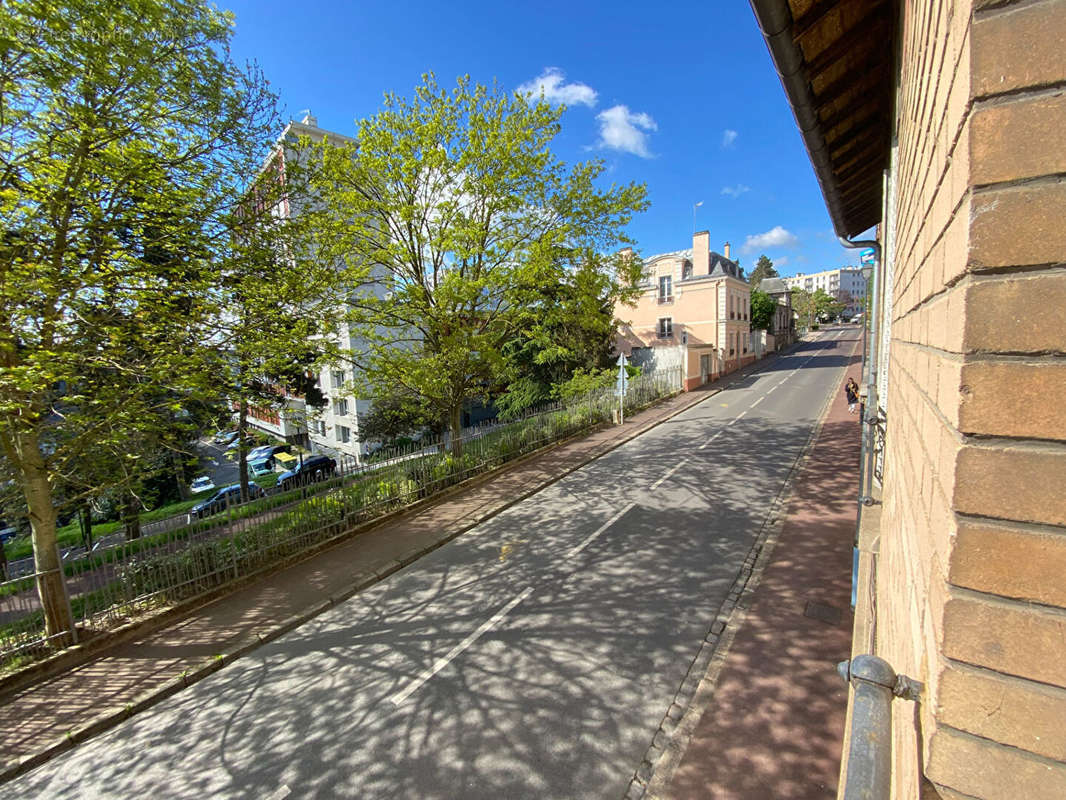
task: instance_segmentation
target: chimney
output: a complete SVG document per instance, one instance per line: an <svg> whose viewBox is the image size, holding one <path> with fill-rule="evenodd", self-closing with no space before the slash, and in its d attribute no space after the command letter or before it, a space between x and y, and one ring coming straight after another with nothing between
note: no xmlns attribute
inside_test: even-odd
<svg viewBox="0 0 1066 800"><path fill-rule="evenodd" d="M693 276L706 275L710 273L709 245L709 231L702 231L693 234Z"/></svg>
<svg viewBox="0 0 1066 800"><path fill-rule="evenodd" d="M724 250L723 254L726 259L730 259L730 255L731 247L730 242L725 242L723 250Z"/></svg>

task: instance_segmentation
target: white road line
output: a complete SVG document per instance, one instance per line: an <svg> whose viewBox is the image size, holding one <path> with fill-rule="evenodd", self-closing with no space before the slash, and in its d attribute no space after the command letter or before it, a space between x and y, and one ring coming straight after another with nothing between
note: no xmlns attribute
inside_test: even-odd
<svg viewBox="0 0 1066 800"><path fill-rule="evenodd" d="M533 592L533 587L527 587L491 618L435 662L432 666L421 673L402 691L393 696L390 700L397 706L403 703L409 696L434 675L446 666L452 660L505 617L513 608Z"/></svg>
<svg viewBox="0 0 1066 800"><path fill-rule="evenodd" d="M682 466L686 463L687 459L683 459L666 473L648 489L654 491Z"/></svg>
<svg viewBox="0 0 1066 800"><path fill-rule="evenodd" d="M720 436L722 435L723 431L719 431L710 438L704 444L700 445L698 449L702 450L710 444Z"/></svg>
<svg viewBox="0 0 1066 800"><path fill-rule="evenodd" d="M765 399L765 395L756 400L749 409L750 410L757 406L760 403Z"/></svg>
<svg viewBox="0 0 1066 800"><path fill-rule="evenodd" d="M567 554L566 558L571 558L579 553L596 538L609 528L619 519L637 504L634 502L626 506L613 516L599 528L587 537L581 543L570 550Z"/></svg>
<svg viewBox="0 0 1066 800"><path fill-rule="evenodd" d="M287 785L282 784L276 791L267 797L267 800L283 800L291 795L291 791Z"/></svg>

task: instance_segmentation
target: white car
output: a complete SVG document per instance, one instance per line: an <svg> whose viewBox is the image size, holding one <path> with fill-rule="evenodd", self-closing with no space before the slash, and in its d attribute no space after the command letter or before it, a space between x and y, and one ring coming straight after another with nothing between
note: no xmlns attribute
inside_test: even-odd
<svg viewBox="0 0 1066 800"><path fill-rule="evenodd" d="M190 486L190 490L194 493L198 493L211 490L215 488L214 484L209 476L204 475L198 477L193 480Z"/></svg>

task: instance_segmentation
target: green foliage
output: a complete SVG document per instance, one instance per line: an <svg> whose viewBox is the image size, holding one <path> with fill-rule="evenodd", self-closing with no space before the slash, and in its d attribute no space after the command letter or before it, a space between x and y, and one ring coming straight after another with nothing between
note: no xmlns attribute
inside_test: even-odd
<svg viewBox="0 0 1066 800"><path fill-rule="evenodd" d="M751 289L751 312L750 317L752 330L767 330L771 327L777 304L770 295L757 289Z"/></svg>
<svg viewBox="0 0 1066 800"><path fill-rule="evenodd" d="M313 184L321 203L315 242L351 269L362 289L352 294L349 320L362 345L350 358L362 369L356 394L377 399L397 390L422 400L458 434L464 404L520 377L511 365L517 360L550 362L568 359L568 343L557 336L560 320L577 317L589 303L608 300L594 271L602 269L623 285L633 267L622 259L595 255L613 251L626 240L623 231L633 214L647 207L643 185L596 187L604 168L601 162L581 163L569 169L551 154L550 143L559 130L560 109L461 79L450 93L428 75L411 101L389 93L379 114L360 122L355 146L320 145ZM571 290L564 305L552 298L562 276ZM506 346L517 338L538 342L533 349L521 340L513 353ZM555 318L546 314L560 305L568 307ZM538 328L533 317L549 321L545 329Z"/></svg>
<svg viewBox="0 0 1066 800"><path fill-rule="evenodd" d="M55 517L64 504L77 504L111 486L139 492L147 456L158 448L180 446L170 427L184 406L208 394L219 361L202 347L215 331L219 261L232 241L241 186L261 163L268 132L277 126L273 98L258 72L240 70L227 55L233 18L198 0L155 0L103 5L92 0L71 0L62 4L23 2L0 5L0 30L4 31L0 71L0 294L0 446L28 506L40 571L55 565ZM57 580L40 584L49 633L70 627Z"/></svg>
<svg viewBox="0 0 1066 800"><path fill-rule="evenodd" d="M801 320L805 319L808 326L813 326L819 317L824 314L834 314L843 309L843 305L838 302L830 295L820 288L813 293L808 292L795 286L792 290L792 303L793 309L799 316Z"/></svg>
<svg viewBox="0 0 1066 800"><path fill-rule="evenodd" d="M581 399L593 392L605 389L613 385L617 378L617 369L613 368L591 369L587 370L579 368L575 371L570 379L552 387L552 397L567 403Z"/></svg>
<svg viewBox="0 0 1066 800"><path fill-rule="evenodd" d="M766 278L779 277L778 273L771 260L765 255L760 255L755 267L749 276L749 284L753 287L758 287L761 281Z"/></svg>

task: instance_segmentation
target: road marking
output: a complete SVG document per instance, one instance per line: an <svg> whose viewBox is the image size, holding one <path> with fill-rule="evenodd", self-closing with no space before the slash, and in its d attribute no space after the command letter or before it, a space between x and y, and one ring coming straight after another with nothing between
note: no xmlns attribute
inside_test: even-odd
<svg viewBox="0 0 1066 800"><path fill-rule="evenodd" d="M738 421L742 418L747 414L747 410L740 414L735 418L728 423L727 424L727 425L731 425Z"/></svg>
<svg viewBox="0 0 1066 800"><path fill-rule="evenodd" d="M570 550L567 554L566 558L571 558L579 553L596 538L609 528L619 519L637 504L634 502L626 506L613 516L599 528L587 537L581 543Z"/></svg>
<svg viewBox="0 0 1066 800"><path fill-rule="evenodd" d="M750 410L757 406L760 403L765 399L765 395L756 400L749 409Z"/></svg>
<svg viewBox="0 0 1066 800"><path fill-rule="evenodd" d="M402 691L392 697L391 701L398 706L404 702L411 694L443 668L452 660L505 617L511 610L533 592L533 587L526 587L522 592L501 609L491 618L444 655L436 660L432 666L421 673Z"/></svg>
<svg viewBox="0 0 1066 800"><path fill-rule="evenodd" d="M723 431L719 431L719 432L715 434L703 444L697 448L702 450L710 444L720 436L722 435Z"/></svg>
<svg viewBox="0 0 1066 800"><path fill-rule="evenodd" d="M267 800L283 800L291 795L291 791L287 785L282 784L276 791L267 797Z"/></svg>
<svg viewBox="0 0 1066 800"><path fill-rule="evenodd" d="M649 488L653 491L663 484L666 480L686 463L687 459L683 459L666 473Z"/></svg>

